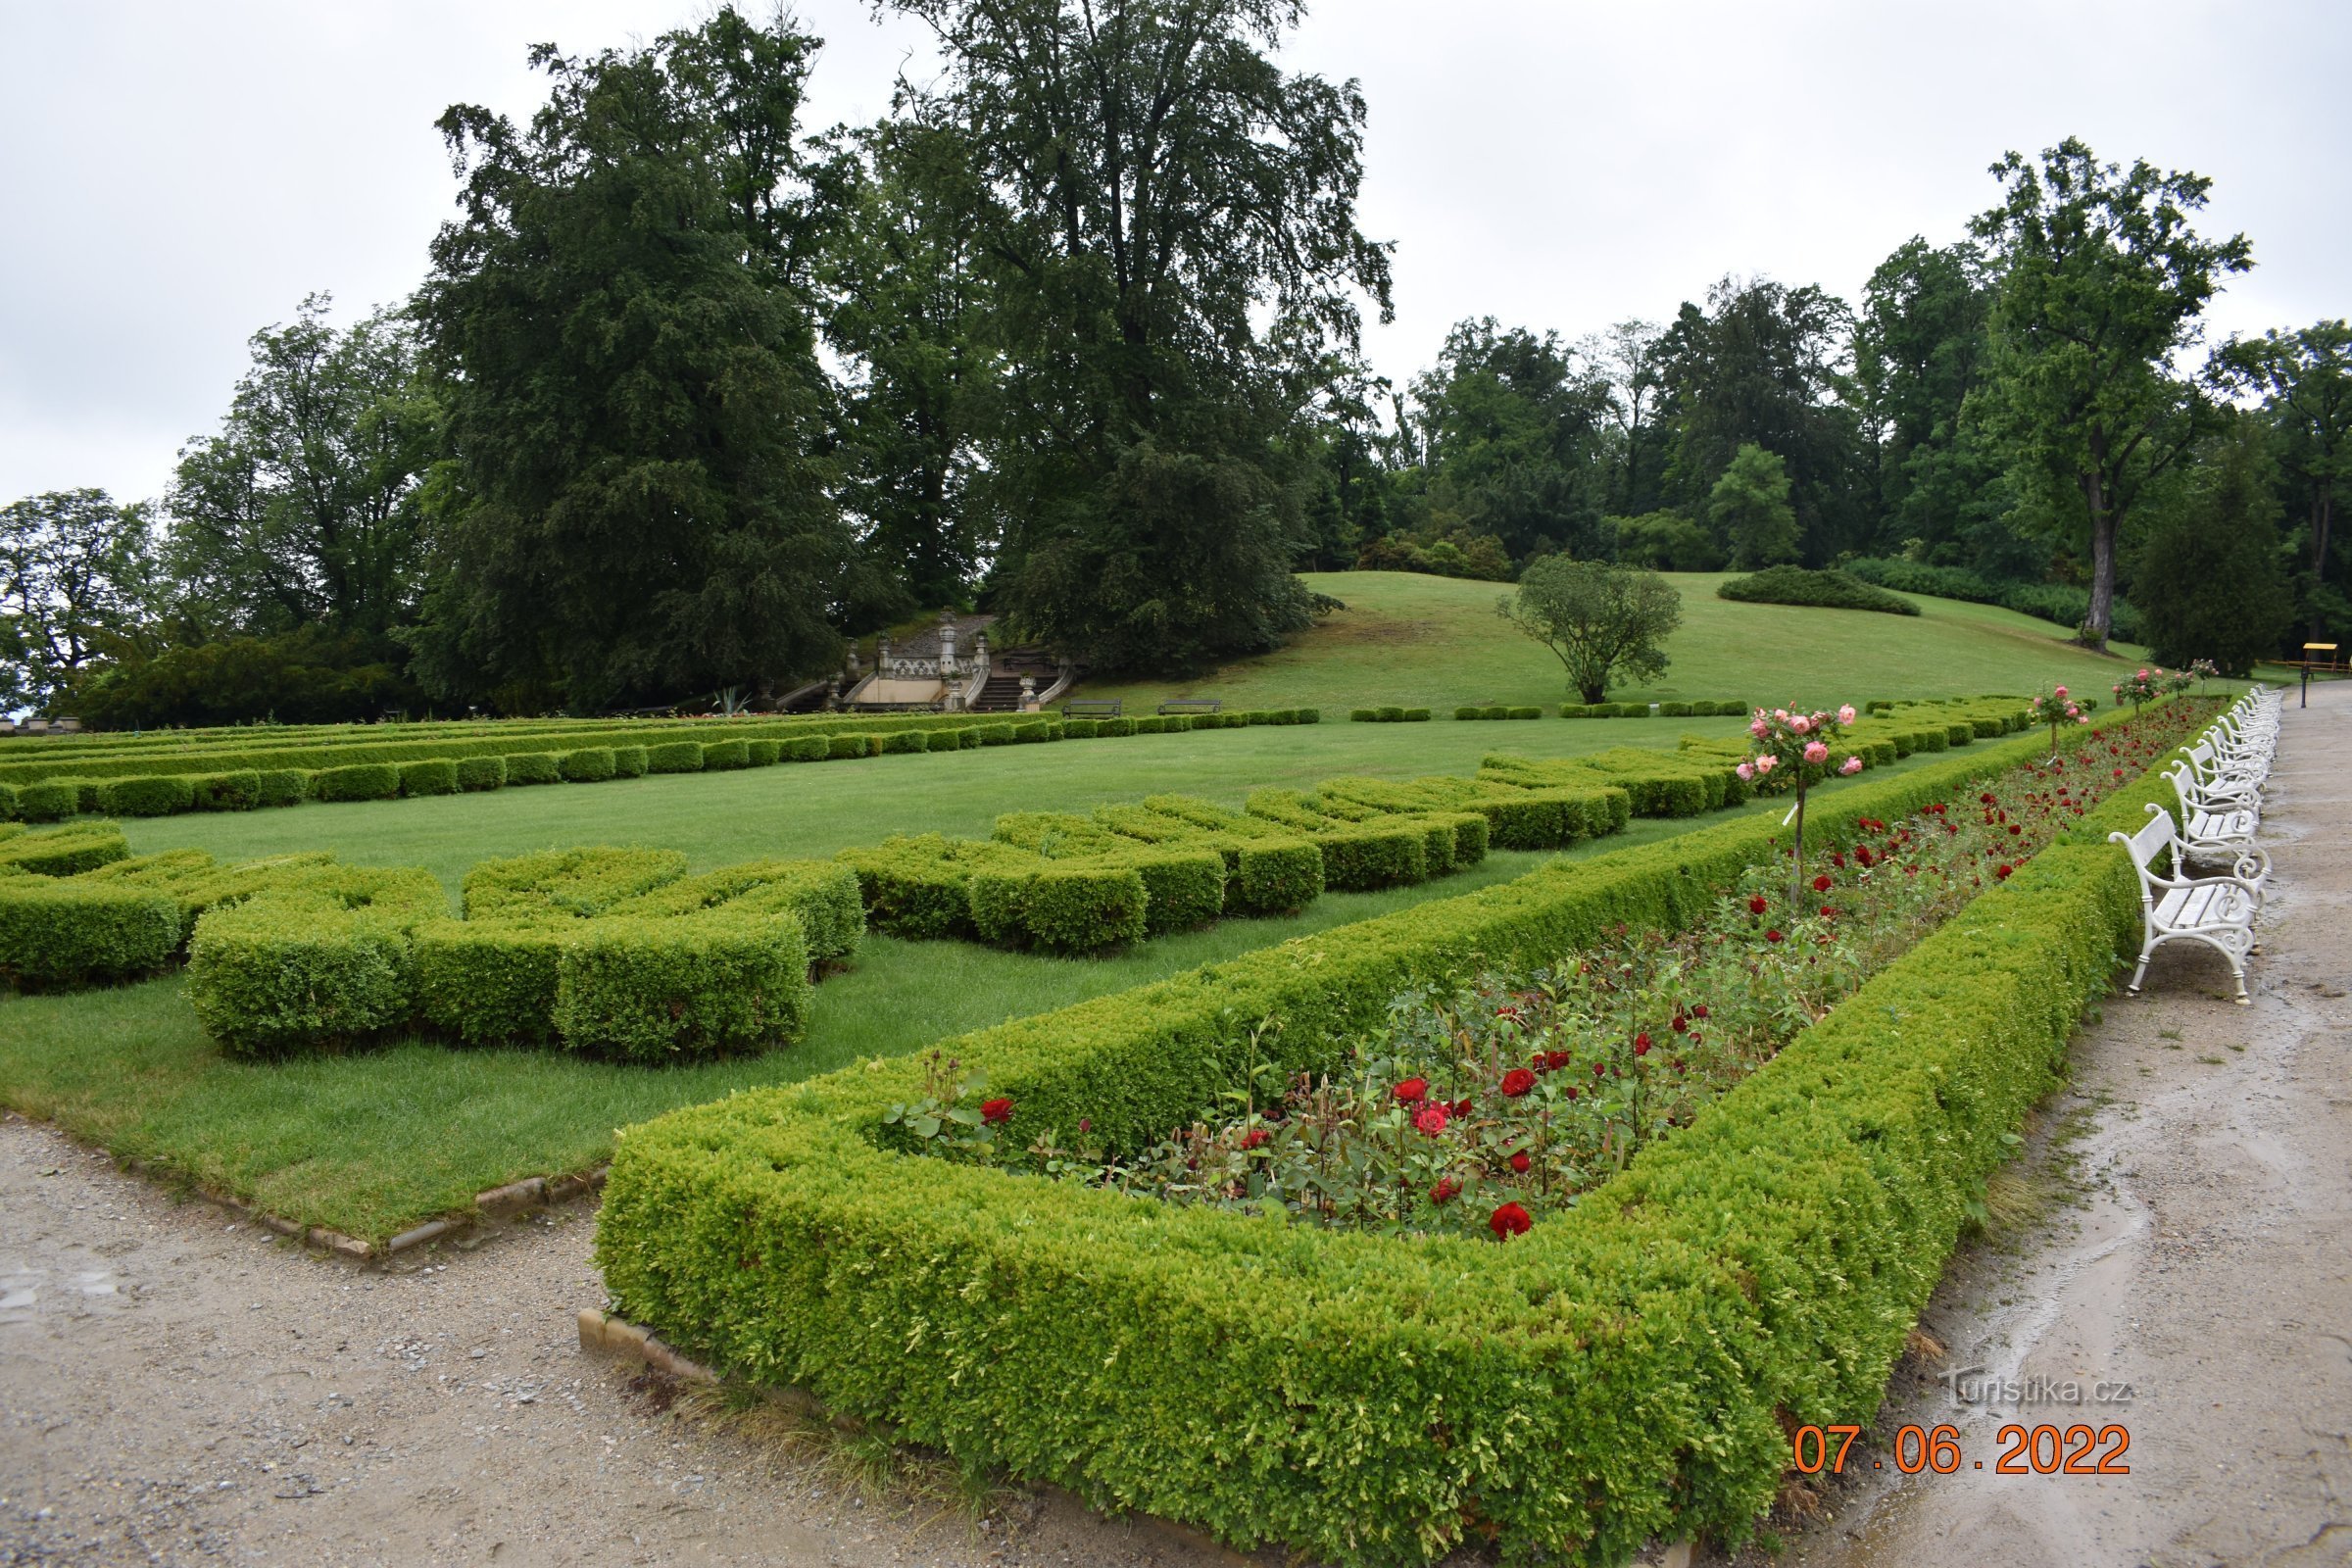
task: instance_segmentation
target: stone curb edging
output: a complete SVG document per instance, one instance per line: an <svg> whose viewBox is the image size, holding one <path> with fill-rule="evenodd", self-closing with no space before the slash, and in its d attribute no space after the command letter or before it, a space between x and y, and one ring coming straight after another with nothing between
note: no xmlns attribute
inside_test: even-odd
<svg viewBox="0 0 2352 1568"><path fill-rule="evenodd" d="M513 1219L535 1208L553 1206L602 1190L610 1167L600 1167L585 1173L554 1177L529 1177L476 1194L473 1214L429 1219L389 1239L379 1246L326 1227L311 1226L269 1211L204 1184L195 1184L194 1195L218 1207L311 1248L360 1263L381 1263L394 1254L448 1236L462 1234L487 1222ZM168 1168L160 1172L149 1161L132 1156L119 1162L125 1172L142 1177L172 1174Z"/></svg>

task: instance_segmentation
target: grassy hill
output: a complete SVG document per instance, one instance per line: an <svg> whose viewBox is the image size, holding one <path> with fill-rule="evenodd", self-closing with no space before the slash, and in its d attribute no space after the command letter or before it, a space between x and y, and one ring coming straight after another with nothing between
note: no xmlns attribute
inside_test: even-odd
<svg viewBox="0 0 2352 1568"><path fill-rule="evenodd" d="M1617 700L1727 699L1816 704L1870 698L2022 692L2059 681L2101 695L2138 651L2117 645L2123 657L2101 658L2075 646L2053 624L1993 607L1914 595L1921 616L1733 603L1714 597L1726 574L1669 574L1683 595L1684 624L1668 646L1672 664L1660 682L1610 693ZM1169 697L1218 698L1235 707L1319 706L1340 710L1388 703L1449 710L1464 704L1553 704L1572 699L1556 659L1496 616L1494 606L1509 585L1391 572L1307 573L1305 582L1348 605L1275 654L1227 665L1188 681L1087 682L1079 696L1126 698L1133 712Z"/></svg>

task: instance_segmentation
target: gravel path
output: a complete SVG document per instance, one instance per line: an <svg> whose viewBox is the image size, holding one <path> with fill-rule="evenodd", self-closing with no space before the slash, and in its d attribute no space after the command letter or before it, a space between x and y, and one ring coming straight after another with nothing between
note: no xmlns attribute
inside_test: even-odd
<svg viewBox="0 0 2352 1568"><path fill-rule="evenodd" d="M1831 1516L1794 1535L1785 1568L1938 1568L1942 1565L2302 1568L2352 1563L2352 684L2314 688L2308 711L2289 709L2267 801L2264 831L2276 872L2245 1009L2229 1003L2227 966L2204 950L2162 950L2140 999L2115 998L2073 1047L2074 1082L2047 1121L2082 1186L2080 1203L2018 1240L1964 1250L1922 1323L1950 1353L1905 1369L1881 1427L1955 1425L1965 1460L1957 1474L1902 1477L1880 1446L1863 1455L1887 1467L1827 1497ZM2126 1427L2130 1476L1996 1475L1999 1427Z"/></svg>

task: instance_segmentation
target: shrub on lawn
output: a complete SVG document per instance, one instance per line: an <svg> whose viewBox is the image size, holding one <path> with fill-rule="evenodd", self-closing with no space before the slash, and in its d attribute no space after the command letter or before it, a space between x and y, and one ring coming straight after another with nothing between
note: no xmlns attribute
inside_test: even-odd
<svg viewBox="0 0 2352 1568"><path fill-rule="evenodd" d="M922 730L906 730L886 733L882 738L885 755L918 753L929 751L931 734Z"/></svg>
<svg viewBox="0 0 2352 1568"><path fill-rule="evenodd" d="M391 799L399 794L401 774L397 765L389 763L368 763L326 768L319 771L315 777L315 793L321 802L354 802Z"/></svg>
<svg viewBox="0 0 2352 1568"><path fill-rule="evenodd" d="M826 760L831 754L831 739L820 734L788 738L783 744L782 757L785 761L803 762ZM941 733L954 734L953 730Z"/></svg>
<svg viewBox="0 0 2352 1568"><path fill-rule="evenodd" d="M978 737L978 745L992 746L1012 744L1015 740L1015 726L1010 722L1000 721L971 726Z"/></svg>
<svg viewBox="0 0 2352 1568"><path fill-rule="evenodd" d="M648 748L642 744L612 747L615 778L636 778L645 776L649 767Z"/></svg>
<svg viewBox="0 0 2352 1568"><path fill-rule="evenodd" d="M1273 838L1237 844L1226 891L1227 906L1237 912L1255 915L1285 914L1298 909L1319 898L1325 889L1323 854L1315 844L1305 839Z"/></svg>
<svg viewBox="0 0 2352 1568"><path fill-rule="evenodd" d="M562 755L559 760L559 771L565 782L579 783L606 781L617 775L616 760L612 748L580 748Z"/></svg>
<svg viewBox="0 0 2352 1568"><path fill-rule="evenodd" d="M700 771L705 767L703 743L689 740L648 745L647 750L647 769L649 774L665 774Z"/></svg>
<svg viewBox="0 0 2352 1568"><path fill-rule="evenodd" d="M201 811L237 811L255 809L263 804L262 774L254 769L190 776L192 791L191 808Z"/></svg>
<svg viewBox="0 0 2352 1568"><path fill-rule="evenodd" d="M775 739L754 739L746 742L749 766L763 767L776 764L780 760L782 742Z"/></svg>
<svg viewBox="0 0 2352 1568"><path fill-rule="evenodd" d="M459 786L457 760L445 758L419 760L399 764L400 792L403 796L416 797L450 795L458 792Z"/></svg>
<svg viewBox="0 0 2352 1568"><path fill-rule="evenodd" d="M506 787L519 787L561 783L561 769L556 754L542 752L510 755L504 758Z"/></svg>
<svg viewBox="0 0 2352 1568"><path fill-rule="evenodd" d="M829 738L829 758L835 760L846 760L868 756L867 737L860 733L834 735Z"/></svg>
<svg viewBox="0 0 2352 1568"><path fill-rule="evenodd" d="M924 732L911 732L924 734L926 743L925 749L932 752L945 752L960 749L962 742L957 730L952 727L943 727Z"/></svg>
<svg viewBox="0 0 2352 1568"><path fill-rule="evenodd" d="M30 987L121 980L156 971L170 961L181 942L181 921L178 901L167 894L127 884L90 883L54 877L17 874L0 878L0 970L11 982Z"/></svg>
<svg viewBox="0 0 2352 1568"><path fill-rule="evenodd" d="M737 739L707 743L702 748L702 767L711 771L741 769L751 765L747 742Z"/></svg>
<svg viewBox="0 0 2352 1568"><path fill-rule="evenodd" d="M1065 718L1061 721L1063 738L1068 739L1097 738L1099 720L1088 718Z"/></svg>
<svg viewBox="0 0 2352 1568"><path fill-rule="evenodd" d="M0 841L0 875L9 869L58 878L79 874L128 858L129 850L120 827L104 821L67 825L36 832L21 833Z"/></svg>
<svg viewBox="0 0 2352 1568"><path fill-rule="evenodd" d="M1097 734L1104 738L1117 738L1131 736L1137 733L1137 719L1126 716L1115 716L1098 721Z"/></svg>
<svg viewBox="0 0 2352 1568"><path fill-rule="evenodd" d="M1912 601L1838 570L1811 570L1793 565L1778 565L1719 583L1717 597L1734 601L1875 612L1916 616L1922 612Z"/></svg>
<svg viewBox="0 0 2352 1568"><path fill-rule="evenodd" d="M582 922L510 921L494 919L433 920L417 927L413 941L416 1007L426 1026L472 1045L545 1044L553 1039L559 954L582 926Z"/></svg>
<svg viewBox="0 0 2352 1568"><path fill-rule="evenodd" d="M1129 732L1135 734L1152 734L1164 732L1168 726L1167 715L1139 715L1128 721L1132 727Z"/></svg>
<svg viewBox="0 0 2352 1568"><path fill-rule="evenodd" d="M264 808L288 807L301 804L312 797L313 776L308 770L297 768L261 769L257 775L259 786L259 805Z"/></svg>
<svg viewBox="0 0 2352 1568"><path fill-rule="evenodd" d="M677 851L641 848L584 847L483 861L466 873L461 906L467 920L561 920L597 915L614 904L675 881L685 873L686 858Z"/></svg>
<svg viewBox="0 0 2352 1568"><path fill-rule="evenodd" d="M734 914L723 908L707 913L675 918L608 918L587 922L558 956L557 1030L567 1049L642 1061L663 1061L767 1049L796 1042L805 1031L810 993L808 949L799 920L787 911Z"/></svg>
<svg viewBox="0 0 2352 1568"><path fill-rule="evenodd" d="M461 791L471 792L494 790L502 787L507 781L506 760L495 755L460 759L458 764L458 779Z"/></svg>
<svg viewBox="0 0 2352 1568"><path fill-rule="evenodd" d="M187 811L193 805L192 779L187 774L122 777L100 785L100 808L111 816L159 816Z"/></svg>
<svg viewBox="0 0 2352 1568"><path fill-rule="evenodd" d="M446 914L446 900L436 879L420 869L324 866L286 886L204 913L190 941L185 994L202 1026L232 1054L270 1054L371 1036L405 1023L413 1013L413 931L426 920Z"/></svg>
<svg viewBox="0 0 2352 1568"><path fill-rule="evenodd" d="M828 860L774 858L744 862L676 881L612 905L608 912L614 916L675 916L721 908L741 914L788 910L800 920L811 962L843 961L855 955L863 935L865 919L858 878L848 865Z"/></svg>

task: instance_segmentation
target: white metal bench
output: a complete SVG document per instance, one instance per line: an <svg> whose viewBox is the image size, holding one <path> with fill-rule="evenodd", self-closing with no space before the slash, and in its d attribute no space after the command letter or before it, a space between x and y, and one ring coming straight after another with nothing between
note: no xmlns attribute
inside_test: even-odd
<svg viewBox="0 0 2352 1568"><path fill-rule="evenodd" d="M2176 828L2179 838L2177 854L2186 860L2227 859L2230 874L2254 888L2258 906L2264 900L2272 866L2266 850L2255 840L2259 817L2251 810L2212 809L2197 803L2185 767L2178 763L2168 775L2182 806ZM2146 808L2149 812L2162 812L2163 807L2151 802Z"/></svg>
<svg viewBox="0 0 2352 1568"><path fill-rule="evenodd" d="M2235 1003L2247 1005L2243 961L2254 945L2253 921L2261 904L2259 890L2238 876L2193 877L2185 876L2180 843L2173 817L2158 808L2148 823L2133 834L2110 833L2110 840L2125 845L2140 883L2144 941L2128 990L2136 996L2154 949L2169 941L2189 940L2203 943L2221 953L2230 963L2236 986ZM2170 867L2171 875L2157 869L2160 863Z"/></svg>

